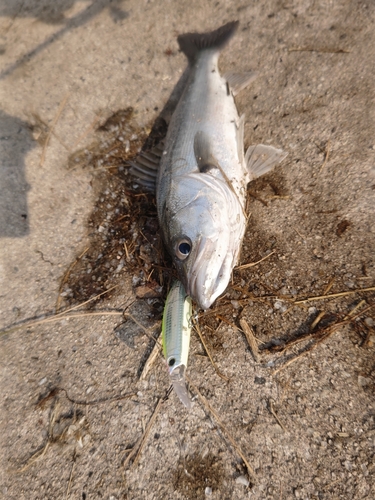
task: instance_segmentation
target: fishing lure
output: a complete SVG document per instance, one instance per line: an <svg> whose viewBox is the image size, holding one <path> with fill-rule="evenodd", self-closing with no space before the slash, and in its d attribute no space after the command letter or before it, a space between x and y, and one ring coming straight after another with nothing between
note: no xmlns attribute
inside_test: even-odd
<svg viewBox="0 0 375 500"><path fill-rule="evenodd" d="M167 297L164 309L162 324L162 330L163 350L167 363L168 370L171 382L176 393L181 401L187 409L191 409L191 402L185 381L185 373L187 365L191 330L192 302L191 298L186 293L183 284L179 281L175 281L172 285Z"/></svg>

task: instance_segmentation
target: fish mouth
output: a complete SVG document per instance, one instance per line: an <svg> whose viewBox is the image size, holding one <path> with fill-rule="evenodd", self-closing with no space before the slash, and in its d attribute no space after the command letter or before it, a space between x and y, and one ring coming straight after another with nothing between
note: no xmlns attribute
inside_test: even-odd
<svg viewBox="0 0 375 500"><path fill-rule="evenodd" d="M216 299L220 295L224 292L229 282L233 265L234 256L227 245L220 245L218 241L214 241L208 238L201 238L194 256L195 258L193 266L186 271L185 287L187 292L200 308L204 310L208 309Z"/></svg>

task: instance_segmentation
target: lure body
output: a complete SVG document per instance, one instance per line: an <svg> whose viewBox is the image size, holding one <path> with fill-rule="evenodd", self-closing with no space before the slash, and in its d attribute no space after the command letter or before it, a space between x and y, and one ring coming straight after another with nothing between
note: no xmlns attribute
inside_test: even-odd
<svg viewBox="0 0 375 500"><path fill-rule="evenodd" d="M185 406L190 409L191 403L185 382L185 371L187 366L191 329L192 303L191 299L186 293L184 287L181 282L175 281L172 286L167 297L164 310L162 324L162 334L164 355L166 359L170 378L177 395Z"/></svg>

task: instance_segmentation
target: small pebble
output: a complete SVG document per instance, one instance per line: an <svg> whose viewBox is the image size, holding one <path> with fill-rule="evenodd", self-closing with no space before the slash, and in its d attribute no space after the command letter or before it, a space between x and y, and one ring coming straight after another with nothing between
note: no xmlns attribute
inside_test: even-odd
<svg viewBox="0 0 375 500"><path fill-rule="evenodd" d="M366 317L364 321L367 326L369 327L373 327L375 323L373 319L374 318L369 317Z"/></svg>
<svg viewBox="0 0 375 500"><path fill-rule="evenodd" d="M276 300L274 304L274 308L282 313L283 313L287 310L287 306L284 302L277 300Z"/></svg>
<svg viewBox="0 0 375 500"><path fill-rule="evenodd" d="M211 496L212 494L212 488L210 487L206 487L205 490L205 496Z"/></svg>
<svg viewBox="0 0 375 500"><path fill-rule="evenodd" d="M361 387L366 387L370 385L371 385L371 379L369 378L364 377L360 375L358 377L358 385Z"/></svg>
<svg viewBox="0 0 375 500"><path fill-rule="evenodd" d="M239 484L243 485L247 487L249 486L249 481L245 476L241 475L242 476L238 476L235 480L236 483Z"/></svg>

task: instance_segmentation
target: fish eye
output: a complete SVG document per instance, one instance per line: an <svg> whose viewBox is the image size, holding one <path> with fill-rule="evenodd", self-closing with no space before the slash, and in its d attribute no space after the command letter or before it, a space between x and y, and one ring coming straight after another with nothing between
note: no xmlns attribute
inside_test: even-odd
<svg viewBox="0 0 375 500"><path fill-rule="evenodd" d="M192 247L190 240L186 238L183 238L176 243L176 247L175 251L177 258L181 260L185 260L189 255L191 251L191 247Z"/></svg>
<svg viewBox="0 0 375 500"><path fill-rule="evenodd" d="M170 358L168 361L168 363L169 367L173 367L176 361L175 358Z"/></svg>

